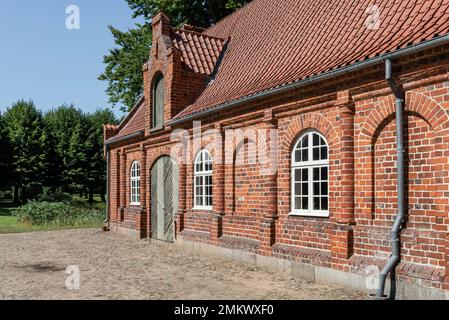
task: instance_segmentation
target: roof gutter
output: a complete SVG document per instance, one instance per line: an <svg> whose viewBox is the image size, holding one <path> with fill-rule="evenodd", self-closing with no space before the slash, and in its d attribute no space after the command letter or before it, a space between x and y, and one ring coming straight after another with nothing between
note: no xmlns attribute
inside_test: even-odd
<svg viewBox="0 0 449 320"><path fill-rule="evenodd" d="M105 142L105 146L109 147L110 146L113 144L114 144L127 141L132 139L137 138L144 136L145 132L144 130L140 130L140 131L135 132L125 136L117 138L112 138L108 140Z"/></svg>
<svg viewBox="0 0 449 320"><path fill-rule="evenodd" d="M449 34L437 37L390 53L386 53L376 57L360 62L316 75L306 79L300 80L273 88L251 95L224 103L203 111L186 116L169 122L168 125L173 126L208 115L236 106L247 103L291 90L299 88L318 82L327 80L353 72L357 71L379 64L383 63L387 60L392 60L414 53L449 43Z"/></svg>

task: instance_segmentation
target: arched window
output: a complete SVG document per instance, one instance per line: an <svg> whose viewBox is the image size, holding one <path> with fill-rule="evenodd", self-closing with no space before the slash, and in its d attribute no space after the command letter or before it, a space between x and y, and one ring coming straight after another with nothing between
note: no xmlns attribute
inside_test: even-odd
<svg viewBox="0 0 449 320"><path fill-rule="evenodd" d="M208 210L212 209L212 158L210 154L207 150L202 150L197 156L195 160L194 169L194 204L195 208Z"/></svg>
<svg viewBox="0 0 449 320"><path fill-rule="evenodd" d="M299 138L294 147L292 153L292 210L291 214L324 217L329 217L329 150L328 145L324 137L315 131L308 131Z"/></svg>
<svg viewBox="0 0 449 320"><path fill-rule="evenodd" d="M152 103L153 105L152 112L152 128L158 129L163 127L164 117L164 77L160 73L154 82L152 93L153 99Z"/></svg>
<svg viewBox="0 0 449 320"><path fill-rule="evenodd" d="M133 205L140 205L140 165L138 161L134 161L131 166L130 183L130 204Z"/></svg>

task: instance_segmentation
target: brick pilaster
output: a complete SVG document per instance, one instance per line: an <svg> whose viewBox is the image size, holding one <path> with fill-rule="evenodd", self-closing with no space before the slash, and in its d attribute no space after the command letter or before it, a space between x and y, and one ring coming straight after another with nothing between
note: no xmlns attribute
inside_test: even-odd
<svg viewBox="0 0 449 320"><path fill-rule="evenodd" d="M217 134L214 138L214 153L215 151L213 166L213 211L211 219L211 228L210 232L212 241L215 241L222 236L223 222L223 216L225 213L225 148L224 144L225 138L224 131L219 123L215 127Z"/></svg>
<svg viewBox="0 0 449 320"><path fill-rule="evenodd" d="M142 146L140 150L140 169L141 167L140 176L140 198L141 206L143 210L146 210L147 206L146 202L147 190L147 181L148 177L147 176L146 163L147 153L146 148Z"/></svg>
<svg viewBox="0 0 449 320"><path fill-rule="evenodd" d="M264 216L261 220L259 228L259 237L260 241L259 252L260 254L268 256L272 254L271 247L275 244L276 240L276 222L278 218L274 216L268 217Z"/></svg>
<svg viewBox="0 0 449 320"><path fill-rule="evenodd" d="M338 223L347 224L351 224L355 222L354 209L354 127L354 106L348 91L337 92L337 104L339 108L341 139L340 162L340 166L341 170L340 174L341 178L339 190L339 207L340 209L337 216Z"/></svg>
<svg viewBox="0 0 449 320"><path fill-rule="evenodd" d="M116 190L115 197L117 206L113 209L115 212L116 218L115 216L115 221L117 222L121 221L121 215L122 217L121 210L121 195L120 197L121 190L120 171L121 157L121 153L119 149L117 149L116 152L116 166L115 171L116 177L115 175L116 185Z"/></svg>
<svg viewBox="0 0 449 320"><path fill-rule="evenodd" d="M179 191L178 200L178 210L175 214L175 237L177 237L179 233L184 230L184 220L186 212L187 202L187 197L186 193L187 189L186 187L187 179L187 163L179 163L179 186L178 193Z"/></svg>
<svg viewBox="0 0 449 320"><path fill-rule="evenodd" d="M443 287L445 290L449 290L449 234L446 235L445 261L445 277Z"/></svg>
<svg viewBox="0 0 449 320"><path fill-rule="evenodd" d="M120 205L122 209L121 210L121 216L120 220L123 221L124 216L124 212L123 210L127 205L126 200L127 202L126 191L126 185L127 187L126 178L126 171L127 167L126 160L126 154L124 150L122 150L120 156L121 154L120 161L120 192Z"/></svg>
<svg viewBox="0 0 449 320"><path fill-rule="evenodd" d="M276 222L278 219L278 157L278 139L277 135L278 125L276 120L270 110L265 112L265 126L266 132L265 143L266 145L264 149L261 144L265 142L262 141L258 141L260 153L263 149L267 153L264 155L267 160L262 173L266 182L264 194L266 198L266 209L261 220L259 228L260 252L265 255L271 255L271 248L276 241Z"/></svg>
<svg viewBox="0 0 449 320"><path fill-rule="evenodd" d="M332 264L334 268L338 269L342 269L347 264L347 260L352 256L353 252L353 231L351 225L338 225L336 229L332 231L331 242L331 246Z"/></svg>

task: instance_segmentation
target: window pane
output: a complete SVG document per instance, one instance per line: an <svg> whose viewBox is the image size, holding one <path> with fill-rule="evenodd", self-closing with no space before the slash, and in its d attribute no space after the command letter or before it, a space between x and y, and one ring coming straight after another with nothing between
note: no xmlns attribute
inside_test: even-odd
<svg viewBox="0 0 449 320"><path fill-rule="evenodd" d="M328 167L322 167L321 170L321 180L326 181L328 180Z"/></svg>
<svg viewBox="0 0 449 320"><path fill-rule="evenodd" d="M302 142L300 144L302 149L303 148L308 148L308 144L309 146L308 142L309 138L308 140L308 135L306 135L302 138Z"/></svg>
<svg viewBox="0 0 449 320"><path fill-rule="evenodd" d="M321 200L321 210L328 210L328 197L322 197Z"/></svg>
<svg viewBox="0 0 449 320"><path fill-rule="evenodd" d="M302 149L302 162L306 162L309 161L308 153L308 149Z"/></svg>
<svg viewBox="0 0 449 320"><path fill-rule="evenodd" d="M302 169L302 177L301 181L308 181L308 170L306 169Z"/></svg>
<svg viewBox="0 0 449 320"><path fill-rule="evenodd" d="M323 138L321 136L320 139L320 144L321 146L325 146L326 144Z"/></svg>
<svg viewBox="0 0 449 320"><path fill-rule="evenodd" d="M321 184L318 183L313 183L313 194L316 195L320 195L319 185Z"/></svg>
<svg viewBox="0 0 449 320"><path fill-rule="evenodd" d="M295 197L294 200L294 209L299 210L301 209L301 197Z"/></svg>
<svg viewBox="0 0 449 320"><path fill-rule="evenodd" d="M298 196L301 195L301 184L299 183L295 183L294 194L294 195Z"/></svg>
<svg viewBox="0 0 449 320"><path fill-rule="evenodd" d="M319 144L320 137L316 134L314 132L313 137L313 146L318 146Z"/></svg>
<svg viewBox="0 0 449 320"><path fill-rule="evenodd" d="M328 158L328 151L327 147L321 147L321 160L327 160Z"/></svg>
<svg viewBox="0 0 449 320"><path fill-rule="evenodd" d="M206 187L206 195L210 196L211 194L212 196L212 186L210 185Z"/></svg>
<svg viewBox="0 0 449 320"><path fill-rule="evenodd" d="M308 183L302 183L302 193L303 197L304 195L307 196L308 194Z"/></svg>
<svg viewBox="0 0 449 320"><path fill-rule="evenodd" d="M308 197L302 197L302 209L304 210L308 210Z"/></svg>
<svg viewBox="0 0 449 320"><path fill-rule="evenodd" d="M313 168L313 180L315 181L319 181L320 179L320 168Z"/></svg>
<svg viewBox="0 0 449 320"><path fill-rule="evenodd" d="M321 195L326 195L327 197L328 193L328 183L326 182L322 182L321 185Z"/></svg>
<svg viewBox="0 0 449 320"><path fill-rule="evenodd" d="M294 162L301 162L301 151L297 149L296 148L294 158Z"/></svg>
<svg viewBox="0 0 449 320"><path fill-rule="evenodd" d="M313 197L313 210L320 210L320 198L318 197Z"/></svg>
<svg viewBox="0 0 449 320"><path fill-rule="evenodd" d="M313 148L313 160L315 161L320 160L320 148Z"/></svg>
<svg viewBox="0 0 449 320"><path fill-rule="evenodd" d="M294 182L302 181L301 180L301 170L299 169L295 169L294 172Z"/></svg>

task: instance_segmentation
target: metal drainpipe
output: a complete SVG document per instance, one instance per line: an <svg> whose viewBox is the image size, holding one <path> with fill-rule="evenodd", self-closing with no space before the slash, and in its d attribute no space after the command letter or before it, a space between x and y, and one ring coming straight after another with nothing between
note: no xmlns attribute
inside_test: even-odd
<svg viewBox="0 0 449 320"><path fill-rule="evenodd" d="M396 98L396 132L397 154L397 190L398 194L397 201L398 212L393 226L391 232L391 238L392 254L387 264L380 273L379 286L376 296L377 299L382 299L386 297L384 294L386 278L389 273L396 267L400 260L400 246L399 235L405 215L405 201L404 196L405 183L404 158L403 125L403 116L404 94L403 92L393 77L392 65L391 60L387 59L385 62L386 80L391 88Z"/></svg>
<svg viewBox="0 0 449 320"><path fill-rule="evenodd" d="M109 177L110 155L110 146L106 144L106 201L105 218L103 230L108 232L109 228Z"/></svg>

